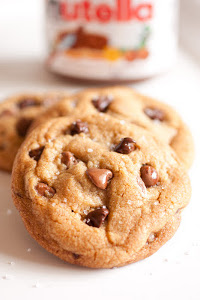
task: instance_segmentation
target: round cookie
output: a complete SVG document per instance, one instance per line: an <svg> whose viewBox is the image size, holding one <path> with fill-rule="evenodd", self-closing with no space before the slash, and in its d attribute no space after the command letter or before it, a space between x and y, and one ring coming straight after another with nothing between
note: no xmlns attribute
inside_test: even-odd
<svg viewBox="0 0 200 300"><path fill-rule="evenodd" d="M188 128L179 115L174 109L166 104L142 95L127 87L109 87L107 88L86 90L69 97L53 106L38 119L34 125L35 126L53 117L63 116L67 116L77 111L81 114L85 111L89 113L100 112L114 116L124 121L127 121L138 125L146 129L157 136L161 140L169 144L175 151L180 159L184 164L187 169L191 166L194 155L194 148L193 139Z"/></svg>
<svg viewBox="0 0 200 300"><path fill-rule="evenodd" d="M68 262L93 268L109 268L121 266L140 260L154 253L169 239L173 236L179 225L181 211L188 203L191 192L189 179L185 171L179 163L176 154L168 145L164 144L146 130L136 125L128 123L124 124L119 120L107 114L75 114L71 116L52 119L34 129L28 136L18 152L14 164L12 176L12 193L14 202L31 236L48 251Z"/></svg>
<svg viewBox="0 0 200 300"><path fill-rule="evenodd" d="M64 95L60 93L48 93L44 94L25 94L11 97L0 103L0 169L7 171L11 171L14 159L17 152L26 135L29 128L31 124L38 115L44 112L48 107L64 97Z"/></svg>

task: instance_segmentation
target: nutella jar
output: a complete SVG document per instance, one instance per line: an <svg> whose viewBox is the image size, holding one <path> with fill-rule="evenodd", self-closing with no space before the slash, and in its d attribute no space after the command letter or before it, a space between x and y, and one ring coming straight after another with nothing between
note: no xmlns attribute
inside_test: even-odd
<svg viewBox="0 0 200 300"><path fill-rule="evenodd" d="M46 18L47 32L48 52L47 65L50 70L61 75L77 78L105 81L118 81L137 80L147 78L160 73L170 68L173 64L176 56L177 40L177 0L84 0L46 0Z"/></svg>

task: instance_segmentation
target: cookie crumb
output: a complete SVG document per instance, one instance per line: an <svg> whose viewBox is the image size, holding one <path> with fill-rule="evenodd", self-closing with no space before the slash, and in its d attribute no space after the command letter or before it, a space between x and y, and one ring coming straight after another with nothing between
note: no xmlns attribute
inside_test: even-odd
<svg viewBox="0 0 200 300"><path fill-rule="evenodd" d="M7 263L12 266L15 265L15 262L11 261Z"/></svg>

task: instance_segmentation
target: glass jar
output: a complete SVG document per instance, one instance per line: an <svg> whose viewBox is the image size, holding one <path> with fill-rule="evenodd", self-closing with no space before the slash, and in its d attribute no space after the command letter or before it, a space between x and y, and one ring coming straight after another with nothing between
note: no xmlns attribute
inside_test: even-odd
<svg viewBox="0 0 200 300"><path fill-rule="evenodd" d="M46 0L46 22L48 50L48 56L46 61L48 69L58 74L67 76L69 77L103 81L117 81L138 80L147 78L165 71L171 67L175 61L177 45L177 13L178 9L177 0L80 0Z"/></svg>

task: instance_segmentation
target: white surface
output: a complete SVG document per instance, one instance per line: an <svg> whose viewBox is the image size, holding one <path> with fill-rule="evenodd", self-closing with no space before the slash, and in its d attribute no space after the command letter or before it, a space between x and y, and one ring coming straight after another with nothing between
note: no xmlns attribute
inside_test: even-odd
<svg viewBox="0 0 200 300"><path fill-rule="evenodd" d="M199 197L200 141L200 116L199 112L200 90L200 71L196 62L187 54L182 51L179 56L177 64L171 72L160 77L133 85L142 92L158 98L174 106L180 113L189 125L194 135L196 147L196 159L190 173L193 187L193 195L190 204L183 214L183 221L175 237L151 257L141 262L118 269L106 270L91 270L66 264L44 250L28 235L17 212L12 203L10 192L10 175L0 172L0 300L7 300L18 299L22 300L43 299L111 299L127 299L174 300L181 299L200 300L200 294L200 201ZM42 50L41 45L40 17L36 12L41 0L35 0L34 4L30 5L31 0L17 0L18 6L9 0L0 0L1 8L0 21L8 9L8 3L13 3L16 13L11 13L12 21L4 17L4 27L0 26L0 40L7 36L0 50L0 96L2 97L16 91L67 88L74 90L85 86L68 83L53 76L44 71L41 59ZM33 11L32 18L25 16L29 24L30 34L28 34L23 22L20 16L22 7L19 3L24 4L27 11ZM33 21L38 18L37 26L33 27ZM14 24L18 24L15 29Z"/></svg>

